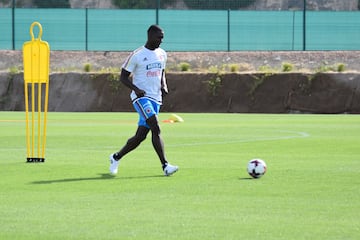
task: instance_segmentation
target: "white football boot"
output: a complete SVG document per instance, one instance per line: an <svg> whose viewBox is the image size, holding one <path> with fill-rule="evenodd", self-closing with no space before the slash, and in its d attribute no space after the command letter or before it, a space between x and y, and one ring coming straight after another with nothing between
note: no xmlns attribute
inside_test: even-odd
<svg viewBox="0 0 360 240"><path fill-rule="evenodd" d="M163 170L164 170L164 174L165 176L169 176L178 171L178 166L174 166L168 163Z"/></svg>
<svg viewBox="0 0 360 240"><path fill-rule="evenodd" d="M116 175L118 171L118 167L120 160L118 160L118 161L114 159L113 154L111 154L109 158L110 160L110 165L109 169L111 174Z"/></svg>

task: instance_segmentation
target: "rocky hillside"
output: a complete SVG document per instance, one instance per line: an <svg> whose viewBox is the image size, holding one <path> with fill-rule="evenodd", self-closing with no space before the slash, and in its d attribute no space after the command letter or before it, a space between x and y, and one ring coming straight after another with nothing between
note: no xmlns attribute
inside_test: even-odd
<svg viewBox="0 0 360 240"><path fill-rule="evenodd" d="M358 0L345 0L347 1L341 0L307 0L307 10L323 10L346 11L354 11L358 10L358 6L359 2ZM272 10L294 10L303 9L303 1L299 0L257 0L255 5L255 9L260 10L266 9L267 10L271 9Z"/></svg>
<svg viewBox="0 0 360 240"><path fill-rule="evenodd" d="M117 6L113 4L114 0L79 0L45 1L41 2L41 0L16 0L16 6L19 7L31 8L32 7L45 7L43 6L38 6L37 2L40 2L47 7L52 7L50 4L62 4L66 2L66 5L70 5L71 8L117 8ZM307 10L322 10L345 11L355 11L359 10L360 0L307 0ZM246 8L252 10L296 10L303 9L303 0L254 0L255 3ZM179 9L189 9L184 0L175 0L173 1L167 1L172 3L166 5L166 8ZM11 7L13 0L0 0L0 7ZM65 7L63 5L57 7Z"/></svg>
<svg viewBox="0 0 360 240"><path fill-rule="evenodd" d="M307 9L312 10L331 10L342 11L340 10L351 11L358 10L359 0L307 0ZM254 4L247 9L262 10L292 10L303 9L303 1L297 0L256 0ZM117 8L113 5L112 0L70 0L71 7L74 8L88 7L89 8ZM175 3L169 5L168 8L188 8L183 0L172 1Z"/></svg>

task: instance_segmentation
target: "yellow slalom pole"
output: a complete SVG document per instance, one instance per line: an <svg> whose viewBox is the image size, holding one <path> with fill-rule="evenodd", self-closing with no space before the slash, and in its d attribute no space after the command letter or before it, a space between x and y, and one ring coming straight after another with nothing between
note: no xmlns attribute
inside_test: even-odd
<svg viewBox="0 0 360 240"><path fill-rule="evenodd" d="M44 113L44 117L43 134L43 141L42 154L42 158L45 159L45 155L46 137L46 133L47 127L46 129L47 123L47 118L48 104L48 100L49 84L47 81L45 84L45 98Z"/></svg>
<svg viewBox="0 0 360 240"><path fill-rule="evenodd" d="M31 85L32 89L31 88L32 95L31 97L32 101L31 105L32 117L32 145L31 143L32 149L31 156L29 157L33 158L34 157L35 145L35 84L33 81Z"/></svg>
<svg viewBox="0 0 360 240"><path fill-rule="evenodd" d="M38 104L37 109L38 115L37 119L38 123L38 131L37 135L38 137L37 144L38 152L37 156L41 157L40 156L40 152L41 140L41 104L41 92L42 86L40 82L36 85L38 85Z"/></svg>
<svg viewBox="0 0 360 240"><path fill-rule="evenodd" d="M28 93L28 85L26 81L24 81L25 99L25 105L26 129L26 140L27 158L31 157L30 156L30 141L29 124L29 110Z"/></svg>

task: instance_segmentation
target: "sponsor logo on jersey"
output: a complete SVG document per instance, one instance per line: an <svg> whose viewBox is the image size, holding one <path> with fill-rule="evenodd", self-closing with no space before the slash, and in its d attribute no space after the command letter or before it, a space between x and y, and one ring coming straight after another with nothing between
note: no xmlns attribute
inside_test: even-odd
<svg viewBox="0 0 360 240"><path fill-rule="evenodd" d="M157 68L157 69L161 69L162 65L160 62L155 62L157 63L153 63L146 65L146 70L149 70Z"/></svg>
<svg viewBox="0 0 360 240"><path fill-rule="evenodd" d="M154 71L147 71L146 76L149 77L157 77L161 76L162 71L158 69Z"/></svg>

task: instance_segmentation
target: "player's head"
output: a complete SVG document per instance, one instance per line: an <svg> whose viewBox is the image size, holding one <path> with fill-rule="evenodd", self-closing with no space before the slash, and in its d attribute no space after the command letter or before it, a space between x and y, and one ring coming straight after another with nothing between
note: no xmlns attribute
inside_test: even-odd
<svg viewBox="0 0 360 240"><path fill-rule="evenodd" d="M157 25L152 25L148 28L147 33L147 40L146 45L145 45L148 49L153 50L159 47L162 42L163 36L164 38L164 33L162 29L162 28Z"/></svg>

